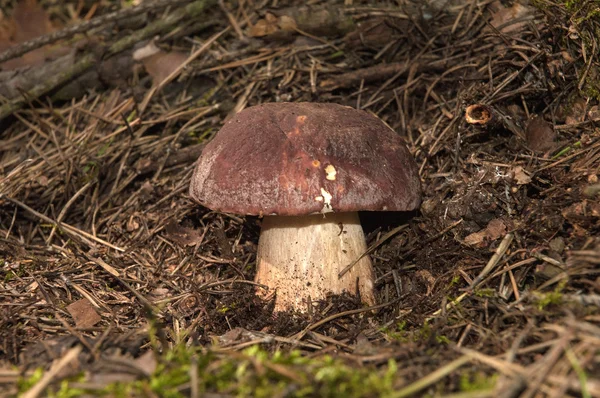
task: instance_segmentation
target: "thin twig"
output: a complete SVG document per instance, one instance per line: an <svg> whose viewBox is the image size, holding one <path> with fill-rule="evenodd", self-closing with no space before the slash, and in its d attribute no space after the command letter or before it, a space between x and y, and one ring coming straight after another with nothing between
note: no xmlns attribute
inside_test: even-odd
<svg viewBox="0 0 600 398"><path fill-rule="evenodd" d="M78 237L82 236L88 239L109 247L116 250L121 252L125 252L125 249L121 248L95 236L77 228L65 223L58 222L43 214L36 211L30 207L16 199L7 196L3 194L0 194L0 200L3 199L7 200L18 206L46 222L63 229L66 232L73 236Z"/></svg>
<svg viewBox="0 0 600 398"><path fill-rule="evenodd" d="M338 278L342 278L348 271L364 257L368 255L378 248L382 244L390 238L399 232L407 228L409 226L405 224L395 228L389 232L372 245L364 252L359 256L351 263L342 269L338 274Z"/></svg>
<svg viewBox="0 0 600 398"><path fill-rule="evenodd" d="M514 233L508 233L501 242L493 256L490 259L484 268L480 273L473 281L470 286L471 289L474 289L494 268L508 249L514 237Z"/></svg>

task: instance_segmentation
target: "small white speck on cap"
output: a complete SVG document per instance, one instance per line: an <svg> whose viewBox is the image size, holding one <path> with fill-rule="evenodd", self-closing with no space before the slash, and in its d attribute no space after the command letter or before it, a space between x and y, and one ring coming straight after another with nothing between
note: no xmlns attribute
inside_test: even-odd
<svg viewBox="0 0 600 398"><path fill-rule="evenodd" d="M323 188L321 188L321 193L323 197L324 204L321 213L324 213L333 212L333 210L331 204L332 195Z"/></svg>
<svg viewBox="0 0 600 398"><path fill-rule="evenodd" d="M335 181L337 172L335 168L332 164L330 164L325 167L326 177L326 179L331 181Z"/></svg>

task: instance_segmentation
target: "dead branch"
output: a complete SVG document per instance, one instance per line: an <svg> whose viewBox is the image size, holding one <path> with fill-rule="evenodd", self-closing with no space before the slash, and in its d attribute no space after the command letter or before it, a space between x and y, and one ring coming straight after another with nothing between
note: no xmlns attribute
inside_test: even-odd
<svg viewBox="0 0 600 398"><path fill-rule="evenodd" d="M78 33L88 32L92 29L101 27L108 23L132 17L151 10L159 10L168 6L173 6L188 2L191 0L158 0L150 3L143 3L134 7L120 10L100 16L76 25L65 28L60 30L17 45L8 49L0 54L0 63L20 56L30 51L72 36Z"/></svg>
<svg viewBox="0 0 600 398"><path fill-rule="evenodd" d="M166 160L164 167L170 167L182 164L189 164L196 161L202 152L206 144L205 142L198 144L183 148L172 155ZM151 173L159 169L161 163L144 158L137 162L135 167L140 175Z"/></svg>
<svg viewBox="0 0 600 398"><path fill-rule="evenodd" d="M371 82L385 80L399 73L401 74L408 73L412 65L411 63L401 63L380 64L365 68L356 70L338 75L333 76L320 82L320 87L327 90L344 87L350 87L358 85L363 81L366 83ZM442 70L441 66L432 63L425 65L420 65L416 68L421 72L426 71L437 71Z"/></svg>
<svg viewBox="0 0 600 398"><path fill-rule="evenodd" d="M73 54L62 57L53 62L50 66L43 65L42 73L29 70L14 72L18 75L22 73L27 76L14 76L0 85L0 93L7 93L14 95L14 89L9 91L9 87L14 87L19 91L19 96L6 96L10 101L0 107L0 121L29 102L77 78L94 66L100 59L97 52L82 55L75 58ZM199 0L177 10L163 19L158 20L116 42L109 47L102 58L107 59L132 47L136 44L170 28L179 24L182 20L197 17L204 13L207 7L214 4L216 0ZM19 79L18 83L12 80Z"/></svg>

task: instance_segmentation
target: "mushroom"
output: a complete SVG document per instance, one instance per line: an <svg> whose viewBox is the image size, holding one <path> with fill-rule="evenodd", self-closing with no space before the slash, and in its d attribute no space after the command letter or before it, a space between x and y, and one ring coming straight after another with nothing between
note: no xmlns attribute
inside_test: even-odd
<svg viewBox="0 0 600 398"><path fill-rule="evenodd" d="M325 299L328 293L339 294L343 292L358 294L366 304L375 304L373 266L368 256L364 256L339 278L340 271L364 254L367 248L357 211L407 211L416 209L420 204L421 193L417 167L402 138L376 117L366 112L335 104L317 103L268 103L245 109L230 119L205 148L197 163L191 182L190 196L203 206L218 211L263 217L257 255L256 282L276 290L275 311L294 310L304 312L309 301Z"/></svg>

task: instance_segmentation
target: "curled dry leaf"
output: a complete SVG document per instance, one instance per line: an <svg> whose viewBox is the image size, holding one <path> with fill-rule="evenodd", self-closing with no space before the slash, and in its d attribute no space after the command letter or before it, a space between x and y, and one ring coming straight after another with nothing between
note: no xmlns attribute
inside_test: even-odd
<svg viewBox="0 0 600 398"><path fill-rule="evenodd" d="M476 246L481 245L484 241L487 235L485 230L481 230L481 231L476 232L469 235L464 239L464 243L471 246Z"/></svg>
<svg viewBox="0 0 600 398"><path fill-rule="evenodd" d="M510 7L504 7L500 1L496 1L492 6L495 10L492 15L492 19L489 24L503 33L508 33L520 31L526 26L527 20L513 23L510 22L517 19L522 20L527 19L527 17L533 15L534 9L525 5L516 2Z"/></svg>
<svg viewBox="0 0 600 398"><path fill-rule="evenodd" d="M587 102L584 98L579 98L571 103L569 107L565 107L561 113L565 120L565 124L572 125L580 123L584 121L586 117Z"/></svg>
<svg viewBox="0 0 600 398"><path fill-rule="evenodd" d="M270 36L279 33L288 34L295 31L297 27L296 21L292 17L284 15L280 16L277 16L271 13L266 13L265 18L258 20L256 24L251 26L248 33L252 37L261 37Z"/></svg>
<svg viewBox="0 0 600 398"><path fill-rule="evenodd" d="M486 228L478 232L468 235L464 240L465 243L469 245L478 246L482 245L486 240L493 241L505 235L507 231L507 226L504 220L500 219L492 219L488 224Z"/></svg>
<svg viewBox="0 0 600 398"><path fill-rule="evenodd" d="M176 51L166 52L157 47L152 41L150 43L134 52L133 56L134 60L139 61L143 64L147 72L152 78L153 84L158 85L185 62L189 56L185 53Z"/></svg>
<svg viewBox="0 0 600 398"><path fill-rule="evenodd" d="M598 105L593 105L588 111L588 118L593 121L597 121L600 120L600 109Z"/></svg>
<svg viewBox="0 0 600 398"><path fill-rule="evenodd" d="M524 185L530 183L532 180L528 172L521 167L521 166L517 166L511 170L510 173L512 177L518 185Z"/></svg>
<svg viewBox="0 0 600 398"><path fill-rule="evenodd" d="M532 150L538 152L544 152L550 150L554 147L554 142L556 138L556 133L552 125L541 117L535 117L531 119L527 125L525 133L528 147Z"/></svg>
<svg viewBox="0 0 600 398"><path fill-rule="evenodd" d="M201 241L202 235L196 230L180 226L176 222L172 221L165 228L165 232L168 238L178 244L182 246L192 246Z"/></svg>

